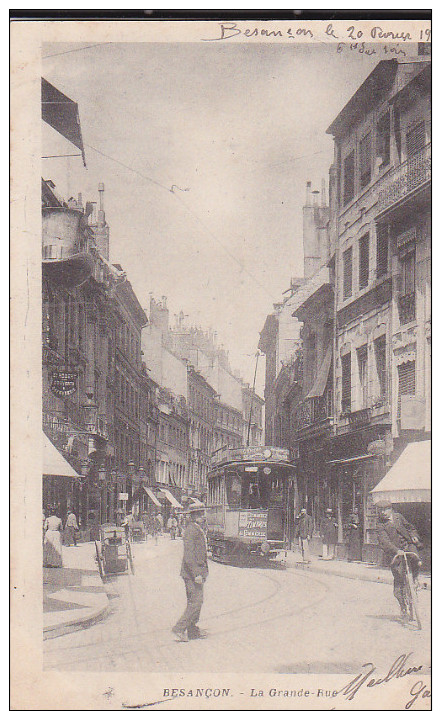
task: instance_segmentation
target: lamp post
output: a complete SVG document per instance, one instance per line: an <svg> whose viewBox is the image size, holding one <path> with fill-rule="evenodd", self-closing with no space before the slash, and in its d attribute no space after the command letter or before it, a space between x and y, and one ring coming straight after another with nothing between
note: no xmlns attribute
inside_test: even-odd
<svg viewBox="0 0 441 711"><path fill-rule="evenodd" d="M85 431L88 436L88 456L89 458L95 446L93 435L96 431L98 412L98 405L95 403L91 394L87 394L87 399L86 403L82 405L83 413L84 411ZM101 483L99 483L99 510L100 524L101 522L101 508L102 510L101 501ZM85 506L87 514L87 522L88 524L89 494L89 485L86 490L87 505ZM88 467L90 472L90 461Z"/></svg>
<svg viewBox="0 0 441 711"><path fill-rule="evenodd" d="M131 509L132 505L132 493L133 493L132 489L133 479L135 472L135 464L132 460L128 464L128 480L127 482L128 498L126 506L126 514L128 509Z"/></svg>

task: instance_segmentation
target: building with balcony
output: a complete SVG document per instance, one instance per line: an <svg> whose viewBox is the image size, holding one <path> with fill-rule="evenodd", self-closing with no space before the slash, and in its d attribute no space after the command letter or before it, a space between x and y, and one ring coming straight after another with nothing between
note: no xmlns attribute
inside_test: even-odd
<svg viewBox="0 0 441 711"><path fill-rule="evenodd" d="M408 56L405 61L381 61L351 98L327 130L334 138L335 151L332 170L330 240L335 249L335 282L334 407L335 429L329 466L334 468L340 543L344 542L344 527L352 510L357 507L362 524L362 539L365 558L375 554L376 511L368 494L384 475L387 465L399 454L409 437L424 438L430 430L430 280L430 58L417 57L410 61Z"/></svg>
<svg viewBox="0 0 441 711"><path fill-rule="evenodd" d="M110 440L113 415L112 403L107 399L107 382L111 368L108 333L113 327L113 315L108 294L117 279L116 271L103 260L97 248L89 212L82 204L81 196L67 203L57 196L52 181L42 181L43 259L42 294L43 397L42 402L43 432L67 461L78 476L70 478L65 476L43 476L43 504L46 508L56 505L63 517L69 505L73 507L79 516L84 530L96 526L103 511L101 483L110 467L112 449Z"/></svg>

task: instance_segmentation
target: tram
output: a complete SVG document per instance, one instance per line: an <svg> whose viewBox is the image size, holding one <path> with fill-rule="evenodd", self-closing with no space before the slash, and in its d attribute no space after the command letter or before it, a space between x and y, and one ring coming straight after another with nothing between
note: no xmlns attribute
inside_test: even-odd
<svg viewBox="0 0 441 711"><path fill-rule="evenodd" d="M287 550L288 542L289 511L292 507L291 492L296 486L295 467L290 463L288 450L280 448L255 446L240 448L223 448L213 453L211 468L208 474L207 529L207 543L213 559L222 562L233 562L253 556L272 558Z"/></svg>

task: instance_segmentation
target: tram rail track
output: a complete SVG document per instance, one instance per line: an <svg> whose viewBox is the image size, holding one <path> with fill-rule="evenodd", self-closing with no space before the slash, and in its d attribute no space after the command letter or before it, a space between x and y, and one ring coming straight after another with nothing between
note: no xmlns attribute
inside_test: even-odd
<svg viewBox="0 0 441 711"><path fill-rule="evenodd" d="M140 653L147 653L152 658L152 644L143 645L143 641L154 633L157 640L170 631L169 627L162 627L128 634L121 634L81 644L66 644L56 650L57 655L61 652L65 651L81 653L81 663L102 660L108 656L109 652L103 650L102 654L96 652L101 647L111 647L116 645L129 644L129 648L119 654L120 658L135 654L139 664L141 664ZM212 633L210 639L253 627L265 625L284 618L304 613L306 609L319 605L328 593L329 585L322 581L314 579L314 584L322 590L318 599L301 606L297 604L291 606L280 613L259 618L251 622L240 623ZM273 590L260 599L237 606L216 614L203 617L206 623L222 618L229 618L246 611L254 610L260 606L264 606L270 601L275 599L286 587L282 581L276 580L270 572L247 568L247 573L251 574L256 578L263 578L271 583ZM134 580L130 575L127 579L127 599L131 601L130 608L138 630L140 626L136 602L133 592ZM116 579L107 581L108 591L115 599L120 596ZM278 571L274 570L273 573L306 578L311 577L306 573L290 570ZM154 645L155 654L175 645L174 639ZM54 668L61 668L65 666L72 666L72 658L63 662L58 661ZM116 613L111 611L107 619ZM87 655L88 648L92 653ZM100 625L106 624L104 620Z"/></svg>

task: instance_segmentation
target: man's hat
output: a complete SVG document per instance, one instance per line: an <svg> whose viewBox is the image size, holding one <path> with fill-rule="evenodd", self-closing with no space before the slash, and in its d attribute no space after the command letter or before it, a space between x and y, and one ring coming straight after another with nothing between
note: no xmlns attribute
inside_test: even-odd
<svg viewBox="0 0 441 711"><path fill-rule="evenodd" d="M378 509L385 509L392 508L392 506L391 502L387 500L382 500L384 501L380 501L375 504Z"/></svg>
<svg viewBox="0 0 441 711"><path fill-rule="evenodd" d="M331 508L327 508L326 511L326 513L331 513L333 512Z"/></svg>

